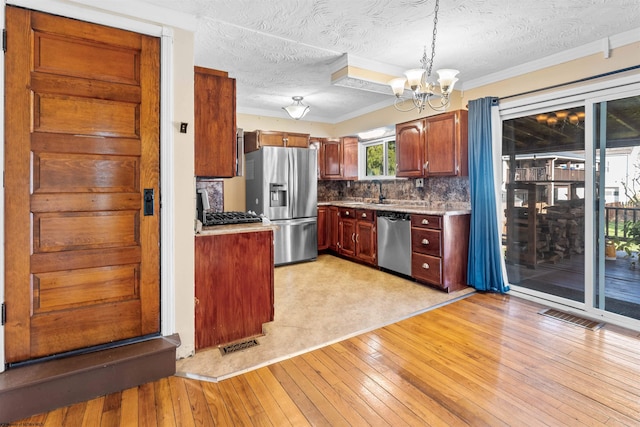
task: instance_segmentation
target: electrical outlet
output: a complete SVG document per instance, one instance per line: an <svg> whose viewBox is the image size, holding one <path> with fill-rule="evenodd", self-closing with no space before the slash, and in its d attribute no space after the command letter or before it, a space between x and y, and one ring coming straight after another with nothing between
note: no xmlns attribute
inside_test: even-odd
<svg viewBox="0 0 640 427"><path fill-rule="evenodd" d="M424 186L424 182L423 178L419 178L415 180L415 184L416 188L422 188Z"/></svg>
<svg viewBox="0 0 640 427"><path fill-rule="evenodd" d="M350 188L351 186L351 181L347 181L347 188Z"/></svg>

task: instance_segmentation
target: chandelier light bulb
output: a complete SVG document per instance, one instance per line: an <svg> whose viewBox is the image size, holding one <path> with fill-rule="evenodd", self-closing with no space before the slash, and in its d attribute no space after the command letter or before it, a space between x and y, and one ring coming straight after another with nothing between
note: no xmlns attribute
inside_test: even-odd
<svg viewBox="0 0 640 427"><path fill-rule="evenodd" d="M435 71L438 73L439 77L438 81L440 85L443 94L449 95L453 90L455 84L458 80L456 77L459 71L454 69L442 69Z"/></svg>
<svg viewBox="0 0 640 427"><path fill-rule="evenodd" d="M405 88L406 79L404 78L396 78L389 81L389 85L390 85L395 96L398 97L402 96L404 92Z"/></svg>
<svg viewBox="0 0 640 427"><path fill-rule="evenodd" d="M423 69L412 69L408 70L404 73L407 79L408 84L410 88L414 91L420 87L425 70Z"/></svg>

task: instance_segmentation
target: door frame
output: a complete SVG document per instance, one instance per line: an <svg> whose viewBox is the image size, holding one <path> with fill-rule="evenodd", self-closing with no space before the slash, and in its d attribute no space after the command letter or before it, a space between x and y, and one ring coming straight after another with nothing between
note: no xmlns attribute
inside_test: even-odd
<svg viewBox="0 0 640 427"><path fill-rule="evenodd" d="M586 113L585 126L585 242L595 242L596 234L595 225L595 212L588 206L595 206L594 177L595 152L593 148L594 130L593 106L597 103L640 94L640 73L543 95L540 95L500 104L500 124L499 137L494 140L493 148L494 164L502 164L502 121L549 110L555 108L568 108L572 106L583 105ZM510 284L512 294L527 299L572 313L600 319L606 322L635 330L640 330L640 321L626 317L594 307L594 301L596 282L596 244L585 244L585 303L573 301ZM498 201L502 196L501 183L496 183L495 192ZM508 277L503 263L503 276Z"/></svg>
<svg viewBox="0 0 640 427"><path fill-rule="evenodd" d="M147 5L138 4L135 0L127 2L125 6L90 0L72 0L79 4L74 5L53 0L0 0L0 21L4 29L6 5L11 5L82 20L88 22L114 27L160 38L160 169L161 217L160 234L161 238L160 253L161 272L160 277L160 315L161 335L166 336L176 333L175 293L174 250L175 243L174 228L175 215L174 210L174 165L172 153L174 144L173 117L174 119L173 100L173 29L169 25L187 29L195 27L195 18L191 19L187 16L169 16ZM5 302L4 271L4 245L0 245L0 302ZM5 370L5 341L4 326L0 326L0 373ZM4 186L0 192L0 239L4 242ZM0 99L4 99L4 55L0 55ZM0 103L0 138L4 147L4 103ZM164 24L155 24L139 20L138 16L145 16L149 19ZM0 164L4 173L4 150L0 150ZM127 15L132 18L122 18Z"/></svg>

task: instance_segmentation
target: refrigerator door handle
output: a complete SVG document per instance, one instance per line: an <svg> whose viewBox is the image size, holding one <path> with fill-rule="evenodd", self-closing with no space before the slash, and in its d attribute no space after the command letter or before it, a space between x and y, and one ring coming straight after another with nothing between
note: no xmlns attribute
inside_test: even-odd
<svg viewBox="0 0 640 427"><path fill-rule="evenodd" d="M298 188L296 180L297 172L297 163L292 149L287 149L287 154L288 170L289 174L288 179L288 183L290 188L289 192L288 201L288 218L294 218L297 216L295 215L296 209L295 204L297 203L299 195L297 194Z"/></svg>

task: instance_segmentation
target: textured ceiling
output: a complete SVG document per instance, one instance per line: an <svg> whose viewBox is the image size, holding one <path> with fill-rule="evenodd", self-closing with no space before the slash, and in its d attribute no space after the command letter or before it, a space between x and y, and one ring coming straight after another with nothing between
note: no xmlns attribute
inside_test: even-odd
<svg viewBox="0 0 640 427"><path fill-rule="evenodd" d="M337 86L331 83L331 75L345 52L351 59L370 63L369 69L384 69L389 74L397 74L406 69L418 67L424 45L431 43L434 0L144 0L150 3L196 16L198 25L195 31L195 65L227 71L237 80L237 112L287 118L281 107L290 104L292 95L300 95L311 108L304 120L329 122L333 123L389 105L393 102L393 95ZM640 2L636 0L594 0L572 1L542 0L441 0L434 68L455 68L460 70L458 86L462 88L471 81L616 35L632 31L640 41Z"/></svg>

